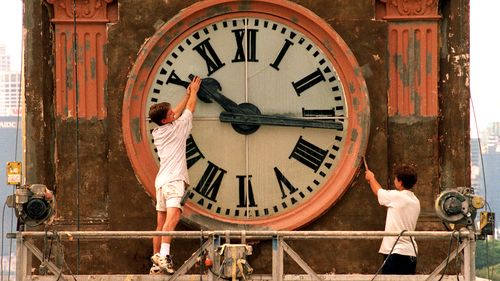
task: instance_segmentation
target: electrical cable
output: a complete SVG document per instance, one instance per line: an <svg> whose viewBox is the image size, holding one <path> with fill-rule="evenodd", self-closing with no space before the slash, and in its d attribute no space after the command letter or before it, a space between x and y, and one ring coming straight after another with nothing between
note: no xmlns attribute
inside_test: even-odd
<svg viewBox="0 0 500 281"><path fill-rule="evenodd" d="M487 186L485 173L484 166L485 168L484 161L482 147L481 143L481 139L479 136L479 131L477 122L477 118L475 110L475 108L472 97L470 97L470 102L474 119L474 122L477 136L480 160L481 167L481 171L484 189L484 195L485 201L487 205L487 211L491 211L489 208L489 206L487 198Z"/></svg>
<svg viewBox="0 0 500 281"><path fill-rule="evenodd" d="M78 80L78 63L77 40L77 36L76 9L76 0L73 0L73 62L74 66L75 94L75 106L76 110L75 114L76 134L76 161L75 165L76 171L76 202L77 226L77 230L80 230L80 200L79 165L79 96L78 91L79 87ZM77 239L77 256L76 273L79 274L80 268L80 239Z"/></svg>
<svg viewBox="0 0 500 281"><path fill-rule="evenodd" d="M446 260L445 268L444 268L441 276L438 281L441 281L444 276L446 273L449 262L449 259L451 254L451 250L453 238L454 233L458 231L457 230L453 230L451 235L450 238L449 244L447 257ZM458 261L458 257L457 255L457 259Z"/></svg>
<svg viewBox="0 0 500 281"><path fill-rule="evenodd" d="M64 253L61 253L62 257L63 268L64 267L66 267L70 274L73 278L74 281L78 281L77 279L71 270L66 261L64 255ZM61 247L62 241L61 243L60 237L54 229L52 235L55 237L57 245L60 247L58 248L63 248ZM61 267L61 270L58 275L56 281L59 281L62 276L63 269Z"/></svg>
<svg viewBox="0 0 500 281"><path fill-rule="evenodd" d="M477 118L473 100L471 95L469 95L469 98L472 110L473 116L477 137L478 142L481 170L482 177L484 189L484 199L486 203L486 211L491 212L490 205L489 207L487 196L487 186L484 161L482 148L478 125L477 122ZM492 280L494 272L492 267L490 276L490 271L489 250L488 239L485 239L486 262L487 268L487 279ZM464 7L463 0L460 0L460 17ZM465 42L462 39L462 33L460 33L461 42Z"/></svg>
<svg viewBox="0 0 500 281"><path fill-rule="evenodd" d="M4 277L3 270L3 254L4 246L3 242L4 232L4 221L5 209L7 202L4 202L2 213L1 224L1 233L2 241L1 245L2 261L0 264L0 277L1 281L3 281L3 275Z"/></svg>
<svg viewBox="0 0 500 281"><path fill-rule="evenodd" d="M199 258L200 276L200 281L203 281L204 261L203 258L202 258L204 254L203 245L204 236L203 233L203 229L201 229L200 242L200 253Z"/></svg>
<svg viewBox="0 0 500 281"><path fill-rule="evenodd" d="M391 255L397 243L404 233L405 232L407 232L407 230L402 230L399 234L390 251L386 258L385 257L384 261L375 274L372 278L371 281L373 281L378 275L384 266ZM410 240L412 243L415 253L415 255L417 255L417 251L412 237L410 235Z"/></svg>
<svg viewBox="0 0 500 281"><path fill-rule="evenodd" d="M21 91L19 90L17 105L17 109L16 113L17 117L16 123L15 142L14 157L14 161L17 162L18 147L19 137L19 126L21 114L20 115L21 103ZM2 233L1 254L2 256L0 264L0 268L1 280L3 281L3 254L4 246L3 248L4 236L4 218L6 202L4 203L2 214L2 228L1 235ZM9 248L8 269L8 273L7 277L9 281L10 280L12 260L12 253L13 243L12 239L9 239ZM11 214L10 232L12 232L14 228L14 211L12 211ZM20 49L21 57L22 59L24 47L21 39L21 45ZM15 199L15 186L13 186L12 191L12 195ZM23 65L21 58L21 69ZM18 82L20 84L22 80Z"/></svg>
<svg viewBox="0 0 500 281"><path fill-rule="evenodd" d="M486 174L482 149L481 140L479 133L479 132L476 113L473 101L472 96L470 97L470 101L475 127L477 136L480 160L482 177L484 189L484 195L486 210L487 212L491 212L491 210L487 197L487 183L485 174ZM489 250L488 239L485 239L486 262L487 268L487 278L491 280L493 276L490 276ZM492 270L491 268L492 272L493 274L493 268Z"/></svg>
<svg viewBox="0 0 500 281"><path fill-rule="evenodd" d="M459 279L459 275L460 269L459 271L460 265L458 255L455 259L455 268L457 281L461 281ZM456 249L458 249L460 245L461 239L459 236L455 239L457 240Z"/></svg>

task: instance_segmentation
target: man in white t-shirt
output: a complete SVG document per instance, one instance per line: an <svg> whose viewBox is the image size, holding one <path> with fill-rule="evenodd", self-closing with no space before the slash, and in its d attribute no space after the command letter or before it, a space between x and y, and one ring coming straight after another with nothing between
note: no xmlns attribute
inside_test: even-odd
<svg viewBox="0 0 500 281"><path fill-rule="evenodd" d="M176 107L172 109L170 104L165 102L159 103L152 106L149 111L150 120L159 125L152 132L154 143L157 149L160 160L160 167L155 181L156 199L157 221L157 231L173 231L180 219L182 210L181 201L186 188L189 184L189 178L187 170L186 153L186 142L192 128L192 120L197 101L197 95L201 82L200 77L195 77L186 90L186 94ZM149 274L165 273L174 274L173 262L170 253L171 236L154 236L153 241L154 254L151 258L153 265Z"/></svg>
<svg viewBox="0 0 500 281"><path fill-rule="evenodd" d="M378 199L379 204L388 208L386 218L385 231L397 232L408 231L414 231L416 226L420 211L420 204L418 199L411 190L417 181L417 174L413 168L409 166L401 166L395 170L394 186L396 190L384 190L376 179L374 173L366 168L365 178L368 182L373 192ZM382 269L382 274L397 274L401 275L408 274L415 274L416 270L417 256L418 249L416 243L412 237L405 236L397 237L392 236L390 237L384 237L379 251L384 257L384 263Z"/></svg>

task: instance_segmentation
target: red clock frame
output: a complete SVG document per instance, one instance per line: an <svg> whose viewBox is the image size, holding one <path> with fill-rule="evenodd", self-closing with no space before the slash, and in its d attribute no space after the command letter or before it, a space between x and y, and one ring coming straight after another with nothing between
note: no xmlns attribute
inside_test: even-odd
<svg viewBox="0 0 500 281"><path fill-rule="evenodd" d="M208 227L238 228L242 224L254 229L290 230L298 228L308 223L322 214L336 202L349 187L359 167L367 145L370 126L370 111L368 94L361 70L352 52L338 34L322 19L309 10L297 4L288 1L266 0L243 1L239 0L209 0L197 3L183 10L154 34L142 48L130 73L124 95L122 125L124 141L129 159L136 174L148 194L155 198L154 182L158 168L155 158L151 153L147 136L146 103L149 87L152 83L152 77L163 60L185 36L216 21L235 17L254 16L265 17L288 25L302 32L317 44L333 64L344 86L344 93L348 110L348 124L344 147L337 166L322 188L310 199L291 211L268 218L256 218L251 220L231 219L217 216L188 202L184 207L183 216L190 221L189 217L202 215L206 218Z"/></svg>

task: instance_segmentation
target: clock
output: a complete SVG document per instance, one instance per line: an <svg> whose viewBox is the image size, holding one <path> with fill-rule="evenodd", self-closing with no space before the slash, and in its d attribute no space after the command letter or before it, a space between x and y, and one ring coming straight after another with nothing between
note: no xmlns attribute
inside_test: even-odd
<svg viewBox="0 0 500 281"><path fill-rule="evenodd" d="M356 174L368 141L370 109L367 90L359 67L351 51L337 33L325 22L306 8L287 1L265 0L248 1L236 0L210 0L197 3L185 9L159 29L143 46L129 76L123 103L123 134L128 155L135 172L148 193L154 198L154 180L160 163L150 134L156 125L147 119L148 108L153 104L166 101L174 105L181 100L193 75L199 75L202 80L191 134L187 140L186 156L190 179L190 187L183 210L183 220L208 229L254 229L293 230L311 222L335 204L349 187Z"/></svg>

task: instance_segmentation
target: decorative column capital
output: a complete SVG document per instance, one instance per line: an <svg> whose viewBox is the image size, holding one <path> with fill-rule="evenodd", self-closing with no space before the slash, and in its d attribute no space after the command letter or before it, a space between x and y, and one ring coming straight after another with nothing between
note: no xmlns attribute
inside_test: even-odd
<svg viewBox="0 0 500 281"><path fill-rule="evenodd" d="M379 0L385 7L385 15L383 18L386 20L435 20L440 18L438 11L438 0Z"/></svg>
<svg viewBox="0 0 500 281"><path fill-rule="evenodd" d="M107 41L107 23L117 21L117 0L74 0L44 0L55 8L52 21L54 25L55 51L55 94L56 114L63 119L67 119L76 117L89 119L94 118L101 120L105 118L107 114L106 102L107 86L107 58L105 54ZM74 23L74 14L77 18Z"/></svg>
<svg viewBox="0 0 500 281"><path fill-rule="evenodd" d="M54 15L53 22L64 22L73 21L73 15L75 9L76 18L78 22L109 22L113 19L109 19L108 12L108 4L112 3L115 0L76 0L76 4L75 6L73 0L46 0L48 3L53 5L54 9Z"/></svg>

